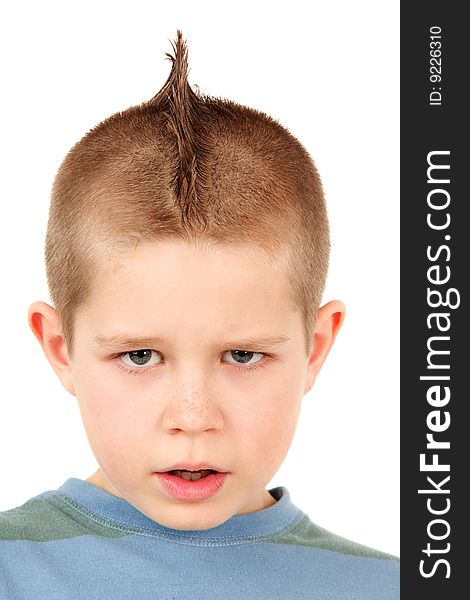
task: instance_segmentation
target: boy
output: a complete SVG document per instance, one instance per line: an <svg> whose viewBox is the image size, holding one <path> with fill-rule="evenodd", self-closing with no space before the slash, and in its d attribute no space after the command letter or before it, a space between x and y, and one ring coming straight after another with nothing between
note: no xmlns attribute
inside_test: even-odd
<svg viewBox="0 0 470 600"><path fill-rule="evenodd" d="M149 101L106 119L74 146L64 160L54 181L46 241L46 269L53 306L37 301L29 309L29 323L65 389L77 397L85 429L100 468L85 481L69 478L60 488L32 498L22 506L0 514L0 599L94 598L188 598L398 599L398 561L393 557L337 537L312 523L291 501L287 488L264 489L285 458L294 434L303 395L311 388L344 319L344 305L336 300L319 307L327 271L329 247L328 224L320 179L311 158L297 140L269 116L232 102L196 94L187 83L187 49L178 30L170 76L160 92Z"/></svg>

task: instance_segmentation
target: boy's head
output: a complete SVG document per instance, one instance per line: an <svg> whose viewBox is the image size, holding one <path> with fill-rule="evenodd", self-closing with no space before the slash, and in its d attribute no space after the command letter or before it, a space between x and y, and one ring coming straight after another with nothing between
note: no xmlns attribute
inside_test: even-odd
<svg viewBox="0 0 470 600"><path fill-rule="evenodd" d="M150 101L104 120L71 149L61 166L54 182L46 244L46 266L51 297L56 308L40 302L30 306L29 323L66 389L77 396L87 434L100 468L89 481L124 499L161 524L180 529L201 529L215 526L234 515L262 509L274 501L264 489L286 456L295 430L302 396L310 389L342 322L345 307L337 300L319 308L325 282L329 253L328 224L320 180L311 158L298 141L278 123L262 113L225 100L196 94L188 85L186 48L178 31L171 73L162 90ZM227 472L187 482L188 473L157 476L158 472L209 469Z"/></svg>
<svg viewBox="0 0 470 600"><path fill-rule="evenodd" d="M265 114L229 101L196 94L187 82L187 51L179 31L173 61L170 76L158 94L149 101L111 116L93 129L71 149L59 169L53 187L46 243L46 266L51 299L61 315L69 354L73 353L73 321L77 310L92 294L95 278L104 264L115 263L145 240L181 239L190 241L206 239L215 244L250 244L264 250L271 261L285 261L293 299L301 312L305 331L305 346L307 352L326 278L329 250L328 224L321 182L313 162L304 148L285 128Z"/></svg>

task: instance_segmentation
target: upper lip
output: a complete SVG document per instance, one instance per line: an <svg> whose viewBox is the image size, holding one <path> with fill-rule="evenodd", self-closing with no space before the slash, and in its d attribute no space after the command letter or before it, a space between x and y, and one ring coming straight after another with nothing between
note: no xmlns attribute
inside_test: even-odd
<svg viewBox="0 0 470 600"><path fill-rule="evenodd" d="M227 472L222 468L218 466L207 463L198 463L192 464L183 462L179 462L172 465L159 472L167 472L173 470L186 470L191 471L206 470L204 469L217 471L223 473Z"/></svg>

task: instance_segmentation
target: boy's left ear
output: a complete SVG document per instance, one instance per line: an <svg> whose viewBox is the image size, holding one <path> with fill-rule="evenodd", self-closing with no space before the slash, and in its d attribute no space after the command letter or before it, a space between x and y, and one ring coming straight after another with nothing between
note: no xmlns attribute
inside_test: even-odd
<svg viewBox="0 0 470 600"><path fill-rule="evenodd" d="M310 390L332 346L336 336L345 318L345 305L340 300L333 300L318 309L315 332L313 336L310 355L308 359L307 369L308 371L304 394Z"/></svg>

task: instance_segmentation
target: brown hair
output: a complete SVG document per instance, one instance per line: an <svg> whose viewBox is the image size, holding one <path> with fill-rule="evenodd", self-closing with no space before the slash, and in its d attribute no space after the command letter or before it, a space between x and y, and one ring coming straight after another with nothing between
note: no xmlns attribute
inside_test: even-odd
<svg viewBox="0 0 470 600"><path fill-rule="evenodd" d="M74 314L92 295L94 277L102 264L117 261L128 250L141 241L174 238L223 244L249 243L257 245L272 260L284 260L294 303L301 310L304 326L307 356L326 279L329 251L328 222L320 178L312 160L300 142L274 119L263 113L228 100L195 93L188 83L187 47L178 29L176 42L172 44L175 56L167 55L172 63L171 73L161 90L150 100L109 117L88 132L67 154L58 171L53 184L45 251L47 277L51 299L60 314L64 339L72 355Z"/></svg>

